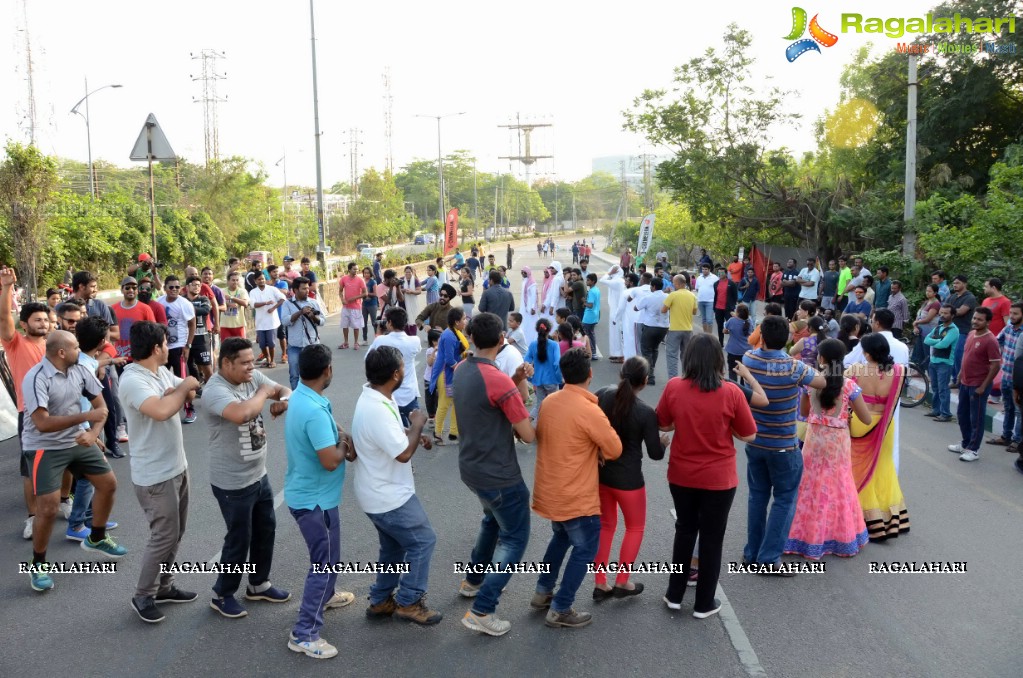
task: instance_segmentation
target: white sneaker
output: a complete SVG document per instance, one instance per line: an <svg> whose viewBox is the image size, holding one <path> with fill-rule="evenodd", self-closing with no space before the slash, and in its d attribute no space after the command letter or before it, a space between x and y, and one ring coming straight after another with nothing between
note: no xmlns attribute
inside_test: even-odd
<svg viewBox="0 0 1023 678"><path fill-rule="evenodd" d="M672 610L681 610L681 602L673 602L665 595L662 599L668 608Z"/></svg>
<svg viewBox="0 0 1023 678"><path fill-rule="evenodd" d="M33 529L34 517L28 517L25 522L22 535L25 540L31 540L33 536Z"/></svg>
<svg viewBox="0 0 1023 678"><path fill-rule="evenodd" d="M960 455L959 459L960 461L969 462L979 460L979 454L975 451L970 450L966 450Z"/></svg>
<svg viewBox="0 0 1023 678"><path fill-rule="evenodd" d="M126 429L126 424L120 424L117 428L116 433L116 437L119 443L129 443L129 438Z"/></svg>
<svg viewBox="0 0 1023 678"><path fill-rule="evenodd" d="M337 648L321 638L314 641L298 641L289 636L288 648L294 652L303 653L313 658L322 659L331 658L337 655Z"/></svg>
<svg viewBox="0 0 1023 678"><path fill-rule="evenodd" d="M325 605L325 609L330 609L344 607L352 603L356 599L353 593L345 591L335 591L333 596L331 598Z"/></svg>
<svg viewBox="0 0 1023 678"><path fill-rule="evenodd" d="M950 452L960 454L964 453L964 449L962 448L961 444L952 444L947 447Z"/></svg>
<svg viewBox="0 0 1023 678"><path fill-rule="evenodd" d="M472 610L468 610L461 620L463 625L471 630L493 636L499 636L503 635L509 631L511 627L511 623L500 619L493 613L486 615L478 615L473 613Z"/></svg>
<svg viewBox="0 0 1023 678"><path fill-rule="evenodd" d="M58 508L59 513L65 520L69 520L72 510L72 501L70 498L67 500L60 501Z"/></svg>

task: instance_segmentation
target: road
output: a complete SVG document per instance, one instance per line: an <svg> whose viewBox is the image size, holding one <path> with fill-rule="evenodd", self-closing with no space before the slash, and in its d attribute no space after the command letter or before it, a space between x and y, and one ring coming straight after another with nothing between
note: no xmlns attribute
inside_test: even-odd
<svg viewBox="0 0 1023 678"><path fill-rule="evenodd" d="M340 657L322 664L285 648L308 562L302 537L284 505L279 507L273 582L297 595L285 605L248 602L249 616L239 620L222 619L208 607L212 575L181 574L179 585L200 592L199 602L166 608L167 621L155 626L143 625L128 606L148 532L131 487L127 459L111 461L121 483L113 517L122 525L114 534L130 551L113 575L58 575L53 592L35 594L16 564L30 558L30 544L20 538L23 511L14 440L0 445L5 462L0 504L6 527L0 534L0 616L6 629L0 656L0 674L73 672L85 676L309 675L329 670L355 675L475 676L479 675L674 676L682 673L703 676L1018 676L1022 654L1019 642L1019 564L1022 560L1023 478L1011 469L1011 455L986 447L979 463L963 464L944 447L958 436L953 424L935 424L919 409L902 412L902 484L912 521L912 533L886 545L870 545L854 559L827 558L826 573L783 579L723 573L720 584L730 603L724 615L701 621L691 618L691 590L681 612L670 613L660 600L666 582L663 575L636 576L649 587L640 597L592 604L590 579L581 586L576 608L594 613L594 624L582 630L549 629L527 603L536 583L531 574L513 576L498 612L514 626L504 638L477 636L458 623L470 603L456 594L461 577L453 573L453 562L467 560L480 517L479 503L458 478L456 447L420 451L414 459L417 491L439 537L431 568L429 604L446 615L438 627L424 628L393 620L372 624L363 616L371 575L341 575L338 586L356 592L356 604L328 612L323 636L340 648ZM223 522L208 483L207 439L201 414L199 423L183 428L193 487L188 528L178 561L208 561L222 548ZM669 560L673 533L665 462L645 462L649 519L639 561ZM328 391L339 423L348 427L363 380L363 351L334 351L335 380ZM377 541L374 529L354 503L349 479L342 507L342 561L374 561ZM966 574L868 574L870 561L967 561ZM725 561L740 561L746 526L745 458L738 454L740 484L725 540ZM268 472L275 492L281 491L285 464L281 421L267 422L270 445ZM534 515L526 560L540 560L551 532L548 523ZM84 553L55 530L48 555L51 561L79 561ZM615 380L614 366L603 360L594 364L594 389ZM520 462L531 487L535 448L520 445ZM322 336L332 348L340 339L335 316ZM522 247L516 263L540 266L534 252ZM645 402L656 404L662 385L642 392ZM286 383L286 369L276 368L268 376ZM658 368L658 384L665 384L663 359ZM606 327L600 326L600 343L606 342Z"/></svg>

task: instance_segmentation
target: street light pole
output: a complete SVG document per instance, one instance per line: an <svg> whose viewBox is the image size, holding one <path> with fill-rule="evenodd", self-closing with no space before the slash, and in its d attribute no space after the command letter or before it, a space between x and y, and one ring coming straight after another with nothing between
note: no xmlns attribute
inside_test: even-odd
<svg viewBox="0 0 1023 678"><path fill-rule="evenodd" d="M466 112L459 112L440 115L434 115L418 114L414 117L436 118L437 124L438 156L439 210L438 219L445 224L444 201L444 184L442 162L441 137L441 118L464 115Z"/></svg>
<svg viewBox="0 0 1023 678"><path fill-rule="evenodd" d="M311 33L313 104L316 165L316 194L317 198L316 209L319 244L318 250L325 272L326 270L326 253L325 228L321 160L320 131L318 107L318 96L314 5L314 0L310 0L310 17Z"/></svg>
<svg viewBox="0 0 1023 678"><path fill-rule="evenodd" d="M283 164L283 179L282 214L286 235L286 245L289 255L291 251L289 243L290 230L288 229L287 216L287 202L288 198L286 164L286 149L284 155L275 163L275 167Z"/></svg>
<svg viewBox="0 0 1023 678"><path fill-rule="evenodd" d="M93 94L103 89L110 88L119 88L123 86L119 84L114 84L106 85L89 92L88 87L87 78L85 78L85 96L74 105L69 113L82 115L85 121L87 133L88 168L89 178L90 194L91 200L95 200L96 195L91 148L91 135L88 98ZM84 101L85 105L85 113L83 114L78 110Z"/></svg>

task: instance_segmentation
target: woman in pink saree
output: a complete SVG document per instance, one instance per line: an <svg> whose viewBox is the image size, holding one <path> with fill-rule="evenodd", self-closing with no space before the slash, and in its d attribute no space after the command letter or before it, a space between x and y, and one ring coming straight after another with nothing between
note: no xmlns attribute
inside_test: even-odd
<svg viewBox="0 0 1023 678"><path fill-rule="evenodd" d="M905 374L903 365L894 364L886 338L878 334L868 334L860 341L867 363L850 366L846 376L854 380L862 390L862 396L871 411L871 424L863 424L857 420L850 421L852 469L870 540L880 542L910 531L908 512L896 472L893 455L896 409Z"/></svg>

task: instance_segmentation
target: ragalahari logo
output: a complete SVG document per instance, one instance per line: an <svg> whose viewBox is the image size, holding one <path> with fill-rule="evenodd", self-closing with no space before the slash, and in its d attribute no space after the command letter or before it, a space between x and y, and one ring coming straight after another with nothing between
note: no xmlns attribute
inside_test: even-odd
<svg viewBox="0 0 1023 678"><path fill-rule="evenodd" d="M795 41L786 48L785 54L788 61L793 62L800 56L809 51L821 52L818 43L825 47L834 46L838 40L837 36L823 29L818 22L818 15L814 15L808 27L811 38L801 38L807 29L807 12L799 7L792 7L792 31L783 39Z"/></svg>

